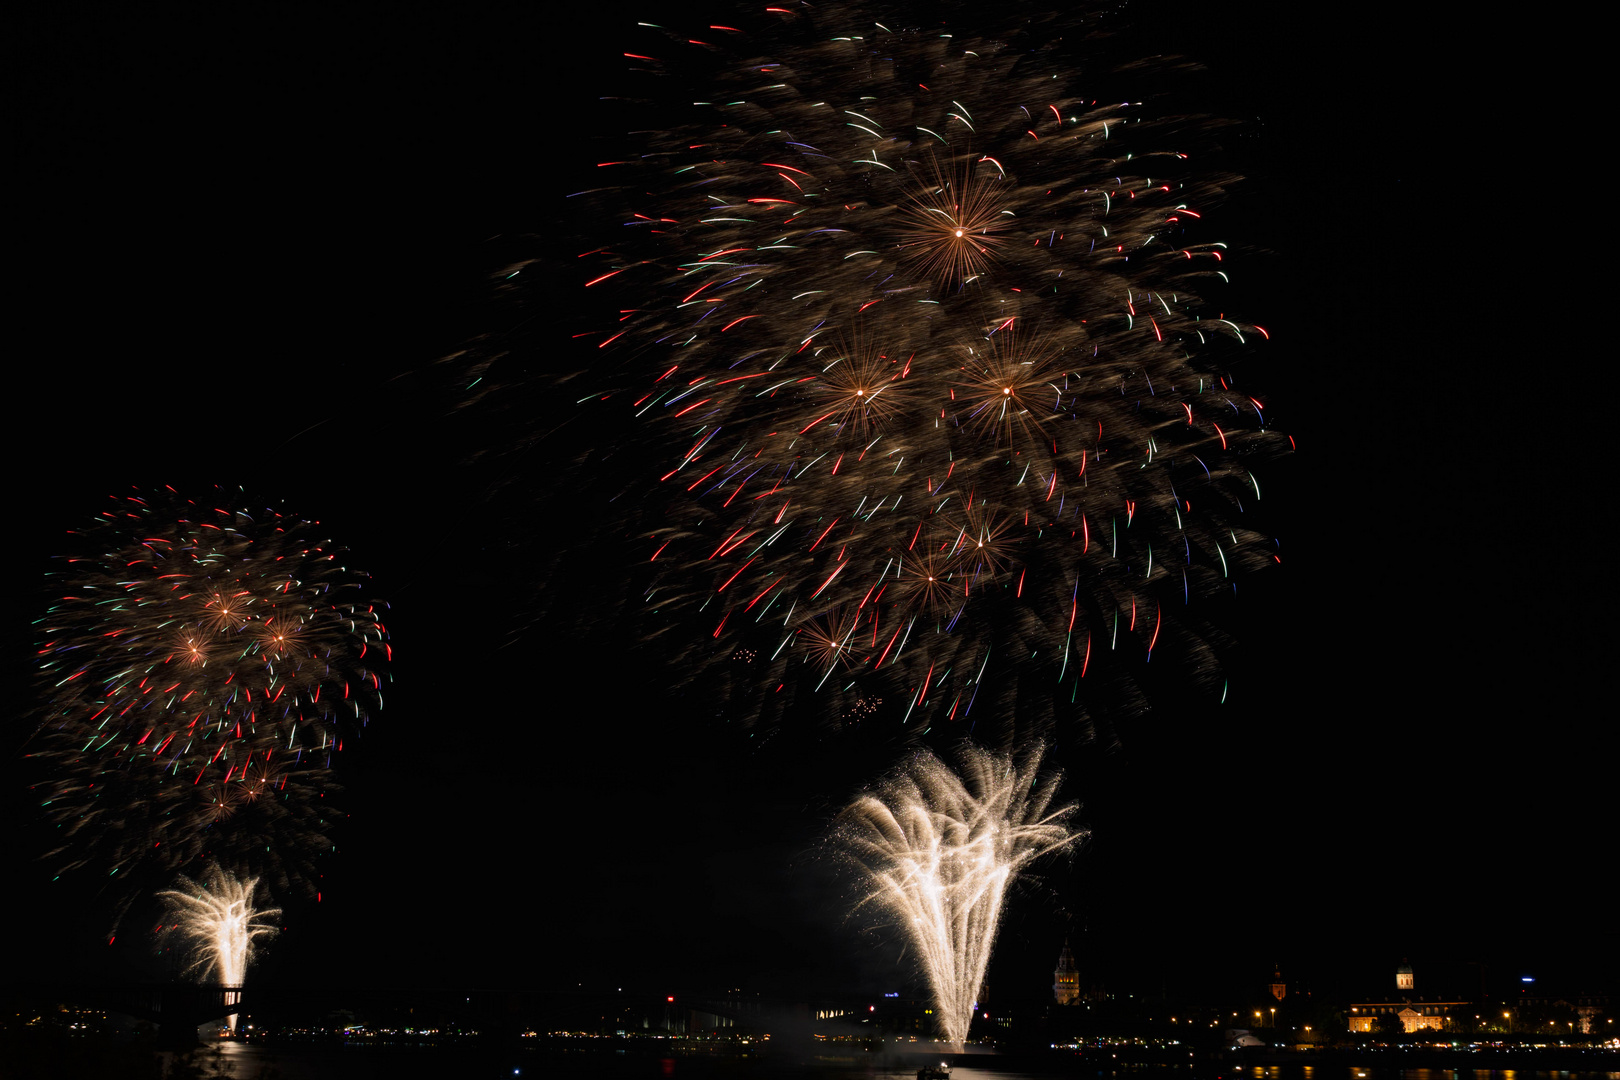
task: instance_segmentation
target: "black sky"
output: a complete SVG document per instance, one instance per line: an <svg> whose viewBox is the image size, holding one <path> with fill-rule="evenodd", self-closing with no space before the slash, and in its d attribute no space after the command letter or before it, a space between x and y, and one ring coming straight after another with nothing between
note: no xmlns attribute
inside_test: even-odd
<svg viewBox="0 0 1620 1080"><path fill-rule="evenodd" d="M583 548L524 463L468 464L482 431L446 416L452 399L434 360L506 314L483 302L486 276L530 234L557 227L620 68L622 28L647 15L616 0L555 18L535 6L402 4L362 11L60 4L36 15L24 37L12 381L12 685L25 686L35 583L63 534L128 486L238 484L325 522L392 605L397 684L346 775L352 821L320 905L299 907L264 970L277 978L457 985L656 981L764 986L898 983L892 957L847 926L816 841L840 801L894 758L885 746L808 740L765 752L738 745L627 648L635 629L595 618L589 581L617 571L612 552ZM1598 869L1614 826L1602 688L1610 665L1606 487L1586 475L1601 426L1585 395L1593 345L1527 326L1540 302L1524 250L1500 236L1503 129L1483 113L1494 55L1440 25L1297 19L1292 5L1163 1L1136 9L1144 51L1189 54L1207 65L1208 110L1247 122L1234 153L1251 176L1227 204L1235 236L1255 247L1247 286L1280 343L1265 379L1301 449L1275 482L1284 567L1250 590L1235 629L1243 690L1225 709L1162 710L1121 725L1122 749L1067 757L1095 839L1071 866L1052 866L1009 915L995 985L1045 980L1066 931L1101 978L1122 986L1206 991L1263 980L1276 960L1325 985L1381 976L1401 956L1593 977L1615 970L1616 936L1601 926ZM142 972L140 933L106 947L97 902L27 862L34 833L14 830L7 854L26 930L18 971ZM545 621L524 618L539 553L561 559Z"/></svg>

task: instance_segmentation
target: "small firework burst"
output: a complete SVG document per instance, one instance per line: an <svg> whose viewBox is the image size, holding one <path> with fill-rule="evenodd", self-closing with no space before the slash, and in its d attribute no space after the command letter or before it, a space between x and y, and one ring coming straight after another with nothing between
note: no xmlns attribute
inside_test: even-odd
<svg viewBox="0 0 1620 1080"><path fill-rule="evenodd" d="M38 660L46 700L36 753L54 768L43 801L65 839L59 853L66 867L100 862L126 874L139 863L173 870L213 852L233 849L232 837L284 830L267 855L255 839L250 861L302 878L299 850L323 844L334 812L318 802L327 790L331 758L381 704L383 673L391 652L378 606L359 595L362 578L337 562L338 551L311 534L313 524L272 510L256 512L234 507L223 492L203 504L168 492L119 498L79 538L83 553L67 559L59 576L64 592L46 616Z"/></svg>
<svg viewBox="0 0 1620 1080"><path fill-rule="evenodd" d="M968 572L969 580L994 579L1010 570L1018 561L1019 533L1012 518L1005 512L980 502L976 505L968 501L960 511L952 513L944 520L957 528L957 535L952 544L951 557Z"/></svg>
<svg viewBox="0 0 1620 1080"><path fill-rule="evenodd" d="M964 361L956 399L964 410L963 421L984 443L994 447L1036 452L1053 441L1044 420L1056 422L1063 395L1058 383L1068 374L1060 362L1059 349L1038 342L1031 344L1022 339L1016 317L1009 316L980 343L963 347Z"/></svg>
<svg viewBox="0 0 1620 1080"><path fill-rule="evenodd" d="M930 615L945 613L954 607L962 592L960 576L953 564L949 551L951 541L944 532L928 531L920 540L922 549L902 556L896 582L897 600L906 608Z"/></svg>
<svg viewBox="0 0 1620 1080"><path fill-rule="evenodd" d="M800 645L820 669L828 670L841 665L847 667L853 663L854 650L862 643L856 639L856 632L860 624L859 614L840 608L825 613L807 622L801 629L803 636Z"/></svg>
<svg viewBox="0 0 1620 1080"><path fill-rule="evenodd" d="M970 154L946 168L930 153L931 170L917 181L914 189L906 191L907 226L899 246L905 257L915 262L915 272L948 290L966 283L988 270L998 259L999 249L1008 241L1012 214L1001 197L1006 181L993 179L987 166L981 170Z"/></svg>
<svg viewBox="0 0 1620 1080"><path fill-rule="evenodd" d="M817 380L812 383L811 405L818 414L800 432L804 435L825 422L834 432L865 440L883 431L886 423L904 415L907 388L901 381L903 368L898 361L858 338L854 344L837 349Z"/></svg>

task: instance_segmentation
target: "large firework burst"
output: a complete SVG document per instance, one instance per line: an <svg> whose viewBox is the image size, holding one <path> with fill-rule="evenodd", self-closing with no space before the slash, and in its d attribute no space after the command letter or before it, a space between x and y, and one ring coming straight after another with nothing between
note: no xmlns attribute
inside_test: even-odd
<svg viewBox="0 0 1620 1080"><path fill-rule="evenodd" d="M209 502L191 502L172 492L121 497L78 537L82 553L66 559L58 578L64 591L42 621L39 673L46 700L36 751L54 770L42 799L62 838L57 854L66 868L96 863L126 875L142 863L172 870L227 851L235 863L270 876L280 887L309 878L308 856L325 842L334 811L325 805L332 757L382 703L383 670L391 652L377 606L360 596L361 576L339 563L339 551L310 534L313 524L272 510L249 512L220 491Z"/></svg>
<svg viewBox="0 0 1620 1080"><path fill-rule="evenodd" d="M582 407L631 410L645 424L644 473L662 498L641 500L636 513L657 578L646 597L659 611L697 613L696 654L751 649L770 661L767 686L807 662L818 686L835 667L853 666L852 679L893 668L906 687L907 712L934 720L966 716L994 648L1005 664L1050 664L1054 694L1085 707L1078 682L1125 654L1139 662L1167 643L1207 685L1221 681L1199 600L1230 595L1235 574L1273 559L1241 515L1261 492L1252 465L1290 447L1234 378L1233 368L1267 333L1222 311L1226 248L1201 221L1226 179L1194 169L1211 126L1154 114L1041 40L913 29L845 7L826 14L793 4L755 21L677 32L627 51L674 95L696 85L702 96L686 126L642 136L639 149L601 166L613 185L582 196L613 226L589 252L583 286L618 291L617 316L588 333L602 349L595 379L621 381Z"/></svg>

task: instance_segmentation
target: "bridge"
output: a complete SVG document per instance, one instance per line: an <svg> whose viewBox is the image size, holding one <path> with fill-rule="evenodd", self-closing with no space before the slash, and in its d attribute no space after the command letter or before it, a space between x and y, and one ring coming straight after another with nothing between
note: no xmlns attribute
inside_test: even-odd
<svg viewBox="0 0 1620 1080"><path fill-rule="evenodd" d="M157 1026L159 1045L168 1048L183 1048L197 1044L195 1028L203 1024L224 1019L250 1007L251 996L244 996L243 986L205 985L177 983L141 984L44 988L42 996L70 1002L84 1007L122 1014L151 1022Z"/></svg>

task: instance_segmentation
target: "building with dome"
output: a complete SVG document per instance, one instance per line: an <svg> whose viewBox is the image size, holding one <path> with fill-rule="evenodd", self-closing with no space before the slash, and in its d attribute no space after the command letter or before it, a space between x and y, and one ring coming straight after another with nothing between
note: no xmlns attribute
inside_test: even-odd
<svg viewBox="0 0 1620 1080"><path fill-rule="evenodd" d="M1415 993L1415 973L1409 961L1403 959L1395 973L1395 987L1398 995L1382 1001L1365 1001L1352 1003L1347 1012L1348 1030L1352 1032L1372 1032L1380 1017L1390 1015L1398 1017L1407 1033L1425 1029L1444 1030L1455 1010L1470 1006L1465 1001L1430 1001Z"/></svg>

